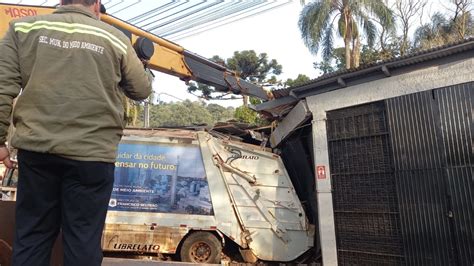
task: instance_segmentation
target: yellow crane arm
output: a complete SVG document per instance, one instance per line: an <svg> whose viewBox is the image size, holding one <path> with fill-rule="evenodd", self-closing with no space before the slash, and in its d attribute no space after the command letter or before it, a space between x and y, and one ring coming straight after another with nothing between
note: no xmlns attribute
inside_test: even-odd
<svg viewBox="0 0 474 266"><path fill-rule="evenodd" d="M186 50L179 45L137 27L108 14L101 14L101 20L121 30L131 38L132 43L135 43L139 38L148 40L152 43L154 50L153 54L149 60L149 67L154 70L175 76L184 81L194 80L214 87L218 91L229 92L257 97L263 100L270 100L271 94L266 92L263 88L239 78L236 73L224 67L198 55ZM39 15L52 13L55 9L54 7L33 6L13 4L0 4L0 37L4 35L8 28L8 24L11 20L22 17Z"/></svg>

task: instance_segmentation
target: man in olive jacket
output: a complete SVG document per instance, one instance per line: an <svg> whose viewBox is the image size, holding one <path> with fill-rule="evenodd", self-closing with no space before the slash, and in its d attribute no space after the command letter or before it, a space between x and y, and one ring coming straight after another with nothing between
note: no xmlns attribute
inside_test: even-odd
<svg viewBox="0 0 474 266"><path fill-rule="evenodd" d="M13 113L13 123L17 128L10 143L18 149L19 182L17 195L15 240L13 251L13 265L49 265L52 246L61 228L63 234L64 256L64 265L100 265L102 261L101 238L108 203L112 189L117 146L121 138L124 125L123 94L134 100L146 99L151 92L150 80L126 36L113 27L98 20L101 0L62 0L61 5L53 14L22 18L11 22L9 30L0 42L0 158L7 167L13 167L5 143L12 110L12 100L18 96Z"/></svg>

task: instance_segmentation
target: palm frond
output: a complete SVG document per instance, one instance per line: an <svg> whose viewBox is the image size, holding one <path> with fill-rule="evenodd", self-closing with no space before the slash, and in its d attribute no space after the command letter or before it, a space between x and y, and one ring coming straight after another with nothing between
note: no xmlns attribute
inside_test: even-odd
<svg viewBox="0 0 474 266"><path fill-rule="evenodd" d="M322 56L325 61L329 61L332 56L333 46L333 27L327 27L324 33L323 39L323 43Z"/></svg>
<svg viewBox="0 0 474 266"><path fill-rule="evenodd" d="M346 29L347 31L345 21L343 16L340 16L338 23L338 33L339 37L344 38L344 37L346 33Z"/></svg>
<svg viewBox="0 0 474 266"><path fill-rule="evenodd" d="M314 1L305 6L300 14L298 25L300 29L303 41L312 53L316 54L319 49L319 45L323 36L323 33L327 26L332 27L329 22L332 11L334 10L331 5L331 0Z"/></svg>
<svg viewBox="0 0 474 266"><path fill-rule="evenodd" d="M364 16L362 22L362 27L364 31L364 33L367 39L367 43L369 47L373 47L377 34L377 29L375 25L371 19L370 21L370 18L366 16Z"/></svg>
<svg viewBox="0 0 474 266"><path fill-rule="evenodd" d="M360 4L362 6L372 15L378 18L385 28L392 30L396 27L395 21L395 16L393 12L383 1L379 0L357 0Z"/></svg>

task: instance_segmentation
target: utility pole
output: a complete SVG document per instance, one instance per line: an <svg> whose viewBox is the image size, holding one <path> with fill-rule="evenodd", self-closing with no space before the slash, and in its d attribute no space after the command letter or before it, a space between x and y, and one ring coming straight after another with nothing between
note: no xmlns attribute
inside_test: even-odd
<svg viewBox="0 0 474 266"><path fill-rule="evenodd" d="M145 128L149 128L150 126L150 119L149 106L149 102L147 99L144 103L144 126Z"/></svg>

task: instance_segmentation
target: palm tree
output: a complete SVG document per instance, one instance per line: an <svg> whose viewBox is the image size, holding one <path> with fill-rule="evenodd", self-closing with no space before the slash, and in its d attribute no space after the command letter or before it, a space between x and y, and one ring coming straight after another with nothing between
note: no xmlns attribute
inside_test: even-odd
<svg viewBox="0 0 474 266"><path fill-rule="evenodd" d="M333 32L337 25L337 30L338 34L344 41L346 64L346 69L358 67L360 58L360 32L363 32L367 38L368 45L372 46L375 40L377 30L375 25L371 19L372 16L383 22L385 26L389 28L394 26L394 17L392 11L380 0L316 0L306 5L300 14L299 22L299 26L304 43L312 53L317 54L321 45L323 59L327 61L331 58L333 49ZM336 19L338 24L335 24Z"/></svg>

